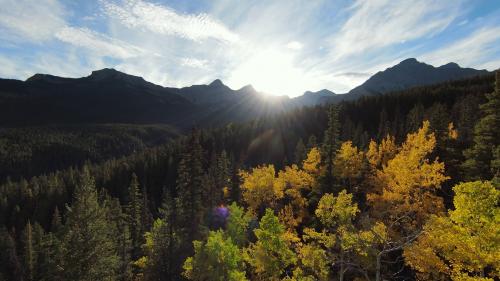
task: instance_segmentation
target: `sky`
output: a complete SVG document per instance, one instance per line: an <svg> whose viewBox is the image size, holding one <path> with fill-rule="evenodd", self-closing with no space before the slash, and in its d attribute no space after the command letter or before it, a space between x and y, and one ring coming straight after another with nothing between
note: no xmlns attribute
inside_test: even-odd
<svg viewBox="0 0 500 281"><path fill-rule="evenodd" d="M435 66L455 62L464 67L493 70L500 68L500 0L305 0L202 0L198 1L171 0L0 0L0 77L24 80L37 72L67 77L83 77L95 70L107 67L142 77L151 82L165 86L180 87L196 84L206 84L218 78L235 90L251 83L258 91L275 95L297 96L308 90L315 91L325 88L337 93L344 93L365 81L372 75L410 57Z"/></svg>

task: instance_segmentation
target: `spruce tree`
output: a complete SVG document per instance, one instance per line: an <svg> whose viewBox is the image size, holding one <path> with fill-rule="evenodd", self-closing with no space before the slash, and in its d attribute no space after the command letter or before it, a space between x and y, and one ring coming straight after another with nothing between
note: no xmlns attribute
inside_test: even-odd
<svg viewBox="0 0 500 281"><path fill-rule="evenodd" d="M176 202L179 218L178 222L184 233L187 241L195 241L199 233L200 224L202 220L204 208L202 200L204 183L203 182L204 174L202 164L203 150L199 142L199 132L193 131L190 136L184 149L182 157L178 166L178 173L176 191L177 195Z"/></svg>
<svg viewBox="0 0 500 281"><path fill-rule="evenodd" d="M139 257L140 251L141 246L143 243L142 229L143 230L142 224L143 204L143 200L138 181L137 177L135 173L133 173L132 176L128 191L128 203L126 207L126 213L128 218L130 235L132 247L132 258L135 259Z"/></svg>
<svg viewBox="0 0 500 281"><path fill-rule="evenodd" d="M471 180L484 179L491 179L500 172L498 165L498 161L494 161L498 153L497 151L500 144L500 70L496 72L496 83L494 92L486 95L487 102L479 106L483 117L479 120L474 129L473 146L464 152L464 156L466 157L466 161L462 164L462 168L467 179Z"/></svg>
<svg viewBox="0 0 500 281"><path fill-rule="evenodd" d="M299 139L295 148L294 157L294 163L298 165L300 165L307 156L307 151L306 147L303 142L302 139Z"/></svg>
<svg viewBox="0 0 500 281"><path fill-rule="evenodd" d="M340 146L340 133L339 110L339 105L333 105L329 108L328 115L328 127L325 132L323 141L322 145L321 154L322 163L326 169L325 174L320 178L321 190L323 192L332 191L334 182L333 169L333 161L335 158L336 153Z"/></svg>
<svg viewBox="0 0 500 281"><path fill-rule="evenodd" d="M63 258L62 262L63 276L65 280L85 281L100 280L116 280L119 261L113 235L114 233L106 216L106 212L100 205L98 201L98 195L95 187L94 180L90 175L86 167L74 192L74 200L72 205L67 207L67 216L62 243Z"/></svg>
<svg viewBox="0 0 500 281"><path fill-rule="evenodd" d="M23 242L23 264L24 274L25 280L31 281L36 279L35 278L37 267L37 253L35 249L36 243L34 238L33 227L30 221L28 220L23 232L22 238Z"/></svg>

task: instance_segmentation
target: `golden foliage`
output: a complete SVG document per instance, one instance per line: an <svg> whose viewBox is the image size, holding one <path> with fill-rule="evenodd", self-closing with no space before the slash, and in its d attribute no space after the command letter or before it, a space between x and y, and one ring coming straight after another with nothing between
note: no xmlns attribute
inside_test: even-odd
<svg viewBox="0 0 500 281"><path fill-rule="evenodd" d="M360 177L362 175L362 171L364 158L364 151L358 151L357 147L352 145L352 141L347 141L342 144L340 148L337 152L334 161L334 175L341 179L346 179L350 181Z"/></svg>
<svg viewBox="0 0 500 281"><path fill-rule="evenodd" d="M417 271L422 278L429 279L444 275L449 276L454 280L493 280L500 277L500 191L489 182L478 182L463 183L454 187L455 195L454 202L455 210L449 212L449 216L443 217L433 216L424 227L424 232L414 244L404 250L405 261Z"/></svg>
<svg viewBox="0 0 500 281"><path fill-rule="evenodd" d="M429 132L429 122L425 121L422 127L415 133L409 134L398 153L384 165L376 173L377 182L382 185L380 192L375 192L367 195L368 202L373 208L374 216L382 220L387 223L394 223L402 229L411 231L422 226L430 214L440 214L444 210L442 199L435 194L435 191L440 188L441 183L448 179L444 174L444 163L440 162L436 159L431 163L427 157L434 149L436 142L435 135Z"/></svg>

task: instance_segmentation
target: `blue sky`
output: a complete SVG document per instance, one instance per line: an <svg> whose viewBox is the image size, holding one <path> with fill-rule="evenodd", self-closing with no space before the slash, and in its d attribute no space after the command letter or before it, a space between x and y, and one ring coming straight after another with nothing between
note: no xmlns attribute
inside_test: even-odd
<svg viewBox="0 0 500 281"><path fill-rule="evenodd" d="M176 87L208 83L217 78L235 89L251 83L259 91L271 94L297 96L308 90L318 90L326 88L338 93L343 93L360 84L375 73L410 57L437 66L453 61L465 67L493 70L500 67L500 0L368 0L364 1L322 0L274 0L261 1L207 0L203 1L119 0L0 0L0 77L25 79L38 72L70 77L88 76L92 70L109 67L142 77L157 84Z"/></svg>

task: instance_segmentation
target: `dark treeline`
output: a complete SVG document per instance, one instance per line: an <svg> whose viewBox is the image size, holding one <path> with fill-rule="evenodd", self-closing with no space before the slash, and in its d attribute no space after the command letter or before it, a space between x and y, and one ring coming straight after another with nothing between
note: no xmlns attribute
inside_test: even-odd
<svg viewBox="0 0 500 281"><path fill-rule="evenodd" d="M274 209L283 225L301 240L315 235L310 228L329 224L321 218L322 202L350 197L363 214L377 209L367 197L369 186L375 186L371 173L369 153L378 144L381 148L393 137L394 151L404 151L410 144L410 134L419 131L425 140L425 119L436 143L425 156L445 163L444 175L450 179L435 184L443 188L435 192L448 208L453 208L453 185L468 180L491 180L495 174L495 157L499 158L498 145L498 87L495 92L494 76L484 76L344 102L334 107L324 106L297 109L290 112L241 124L230 124L218 129L193 130L187 135L152 148L152 139L166 140L164 132L147 133L143 144L140 136L135 141L128 141L130 133L121 139L115 135L99 144L94 137L82 138L76 133L70 137L55 129L42 136L52 141L32 141L27 152L25 145L10 149L16 134L30 139L29 130L9 131L2 140L2 177L16 174L16 180L7 179L0 187L0 279L11 280L182 280L280 280L286 277L295 278L285 280L328 280L340 272L352 280L356 277L379 280L381 271L404 278L414 278L415 274L401 259L403 246L388 254L398 262L387 263L381 268L345 269L342 262L324 267L327 273L310 269L299 261L304 248L275 250L286 256L279 257L274 269L265 268L265 260L259 260L267 249L262 234L280 223L265 208ZM249 195L256 185L253 178L266 179L264 164L272 164L273 181L280 182L281 178L274 179L274 169L283 171L283 178L311 177L310 190L300 189L299 193L306 197L301 210L307 214L300 219L286 220L286 206L295 207L300 198L295 195L267 203ZM204 275L197 271L205 259L210 260L209 243L219 243L229 253L244 248L245 258L229 256L237 260L231 273L222 273L227 267L215 275ZM351 148L364 155L358 166L359 174L354 177L339 174L338 161ZM231 224L225 221L227 216L216 213L229 210L219 205L229 206ZM317 162L318 170L307 168L311 161ZM483 121L490 114L496 115L496 121ZM383 171L384 165L378 163L371 168ZM489 136L488 148L484 148L484 135ZM85 159L100 163L81 165ZM362 219L352 218L358 228ZM71 155L70 159L59 159L64 155ZM16 161L6 161L10 154ZM289 264L279 264L283 260L290 260ZM315 160L313 151L320 151ZM78 153L70 153L77 146ZM347 187L347 195L340 191ZM337 197L324 197L331 193ZM225 235L230 235L232 244ZM214 232L222 227L224 231Z"/></svg>
<svg viewBox="0 0 500 281"><path fill-rule="evenodd" d="M8 176L12 181L66 169L72 166L81 167L87 160L96 163L126 155L165 143L169 139L179 136L177 130L166 125L98 124L78 125L56 125L44 127L24 127L0 128L0 182L4 183Z"/></svg>

